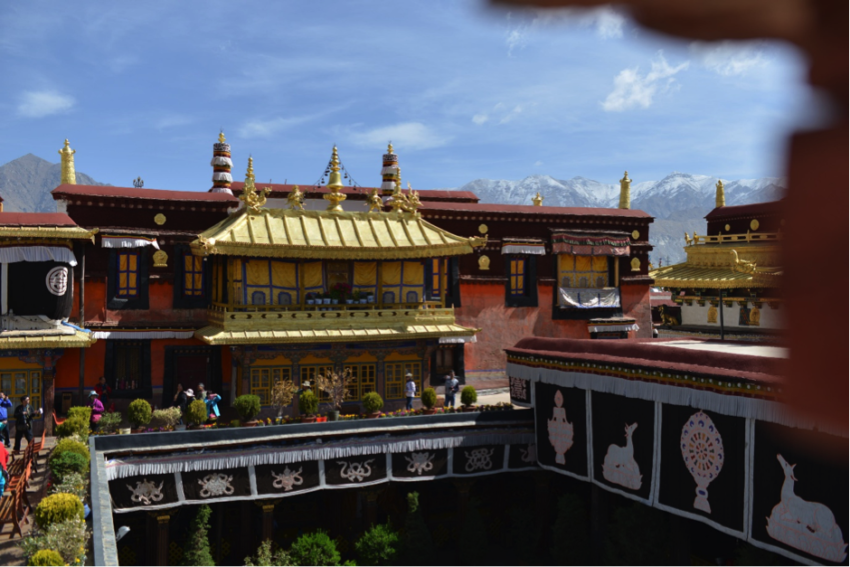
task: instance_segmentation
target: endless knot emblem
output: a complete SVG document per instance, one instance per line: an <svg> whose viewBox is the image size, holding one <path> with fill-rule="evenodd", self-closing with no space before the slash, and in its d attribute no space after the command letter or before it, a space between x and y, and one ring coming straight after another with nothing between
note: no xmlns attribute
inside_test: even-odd
<svg viewBox="0 0 850 567"><path fill-rule="evenodd" d="M68 278L68 269L65 267L55 267L48 272L45 279L45 283L47 288L50 293L56 296L62 296L67 292Z"/></svg>
<svg viewBox="0 0 850 567"><path fill-rule="evenodd" d="M374 459L370 459L362 463L350 463L339 461L336 463L341 465L340 476L345 479L351 481L361 482L372 474L372 470L369 464L374 461Z"/></svg>
<svg viewBox="0 0 850 567"><path fill-rule="evenodd" d="M233 476L220 473L216 473L205 476L197 481L202 487L199 495L204 498L214 497L226 495L230 495L234 493L234 488L231 484Z"/></svg>
<svg viewBox="0 0 850 567"><path fill-rule="evenodd" d="M464 452L467 461L464 469L468 472L472 472L479 469L484 470L490 470L493 465L491 458L495 450L494 449L478 448L480 449L475 449L470 452Z"/></svg>
<svg viewBox="0 0 850 567"><path fill-rule="evenodd" d="M536 463L537 459L536 452L536 446L533 444L529 444L527 448L528 449L520 448L522 462L532 464Z"/></svg>
<svg viewBox="0 0 850 567"><path fill-rule="evenodd" d="M294 486L303 485L303 478L300 476L302 472L303 468L301 468L297 471L291 471L287 465L282 474L278 475L272 471L271 473L275 480L272 485L276 488L282 488L286 491L291 491Z"/></svg>
<svg viewBox="0 0 850 567"><path fill-rule="evenodd" d="M132 492L131 501L141 503L144 505L149 505L162 500L164 496L161 491L165 482L161 482L157 488L154 482L144 479L136 482L136 488L126 485L128 489Z"/></svg>
<svg viewBox="0 0 850 567"><path fill-rule="evenodd" d="M510 383L511 397L522 400L524 400L528 397L527 392L527 388L528 382L523 379L512 377L510 377Z"/></svg>
<svg viewBox="0 0 850 567"><path fill-rule="evenodd" d="M437 455L425 452L421 453L412 453L411 457L405 457L408 463L407 470L412 473L420 475L424 472L432 471L434 465L432 461L435 457Z"/></svg>

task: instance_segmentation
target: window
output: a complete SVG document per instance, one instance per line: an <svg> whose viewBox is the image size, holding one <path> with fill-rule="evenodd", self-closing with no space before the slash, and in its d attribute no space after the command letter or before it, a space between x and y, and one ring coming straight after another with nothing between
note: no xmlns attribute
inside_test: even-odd
<svg viewBox="0 0 850 567"><path fill-rule="evenodd" d="M27 370L11 370L0 372L0 387L10 398L15 406L19 405L21 397L26 396L30 396L30 403L36 410L42 406L41 395L41 384L42 370ZM11 420L12 413L10 410L8 413Z"/></svg>
<svg viewBox="0 0 850 567"><path fill-rule="evenodd" d="M537 307L536 256L505 256L506 276L506 298L505 303L507 307Z"/></svg>
<svg viewBox="0 0 850 567"><path fill-rule="evenodd" d="M450 373L454 368L454 345L440 348L435 352L435 363L434 361L435 370L438 376L443 376Z"/></svg>
<svg viewBox="0 0 850 567"><path fill-rule="evenodd" d="M346 364L344 368L350 369L353 382L349 388L345 400L348 401L357 401L362 399L365 394L376 390L376 364Z"/></svg>
<svg viewBox="0 0 850 567"><path fill-rule="evenodd" d="M509 262L509 294L513 296L521 296L525 295L526 269L526 260L521 258L511 258Z"/></svg>
<svg viewBox="0 0 850 567"><path fill-rule="evenodd" d="M118 284L116 296L120 298L129 298L134 299L138 297L139 293L139 253L135 251L117 252L118 262L117 274L118 278Z"/></svg>
<svg viewBox="0 0 850 567"><path fill-rule="evenodd" d="M186 297L202 297L204 293L203 284L203 258L189 254L184 254L184 276L183 295Z"/></svg>
<svg viewBox="0 0 850 567"><path fill-rule="evenodd" d="M313 391L318 397L320 402L329 402L331 397L325 392L319 391L317 387L316 388L315 378L317 374L321 373L326 375L334 370L333 365L311 365L307 366L301 366L300 371L301 385L301 389Z"/></svg>
<svg viewBox="0 0 850 567"><path fill-rule="evenodd" d="M261 401L261 405L271 405L271 392L274 384L281 380L291 379L291 366L273 367L267 367L263 367L251 368L251 373L250 388L251 394L259 396Z"/></svg>
<svg viewBox="0 0 850 567"><path fill-rule="evenodd" d="M133 341L129 340L106 340L106 358L104 368L107 381L113 391L112 396L117 398L132 397L151 397L150 384L150 340Z"/></svg>
<svg viewBox="0 0 850 567"><path fill-rule="evenodd" d="M405 376L409 371L412 375L417 387L417 392L421 392L421 361L412 361L408 362L385 363L385 399L402 399L404 396L404 387L406 380Z"/></svg>
<svg viewBox="0 0 850 567"><path fill-rule="evenodd" d="M579 288L583 289L594 288L600 289L608 286L609 279L608 256L601 256L558 255L558 285L562 288Z"/></svg>
<svg viewBox="0 0 850 567"><path fill-rule="evenodd" d="M430 273L431 281L430 283L431 297L435 299L440 297L441 282L443 274L445 273L445 269L441 270L441 259L435 258L431 260L431 268Z"/></svg>

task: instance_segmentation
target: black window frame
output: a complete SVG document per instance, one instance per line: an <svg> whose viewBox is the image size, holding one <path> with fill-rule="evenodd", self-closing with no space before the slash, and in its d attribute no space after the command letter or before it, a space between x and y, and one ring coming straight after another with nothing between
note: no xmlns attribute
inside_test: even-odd
<svg viewBox="0 0 850 567"><path fill-rule="evenodd" d="M210 305L212 296L211 291L213 282L211 262L206 259L202 262L203 292L200 296L185 296L185 268L184 259L186 255L192 255L190 247L186 245L176 245L174 249L174 274L173 297L173 308L178 309L202 309L206 308Z"/></svg>
<svg viewBox="0 0 850 567"><path fill-rule="evenodd" d="M448 258L447 281L446 307L461 307L460 280L460 275L459 258L455 257ZM425 265L425 281L426 279L425 292L428 300L433 301L436 299L433 292L433 259L429 258Z"/></svg>
<svg viewBox="0 0 850 567"><path fill-rule="evenodd" d="M139 254L138 267L138 295L134 299L117 296L118 272L118 253L128 251L124 249L110 249L107 280L107 309L114 310L142 310L149 309L149 256L147 246L131 250Z"/></svg>
<svg viewBox="0 0 850 567"><path fill-rule="evenodd" d="M605 308L591 308L561 307L559 304L559 286L558 255L553 253L553 274L555 275L553 287L552 300L552 320L574 320L587 321L598 318L623 317L621 296L621 307ZM608 256L608 274L609 284L613 284L615 271L614 262L620 261L618 257L614 257ZM609 285L609 287L615 287L620 291L620 285Z"/></svg>
<svg viewBox="0 0 850 567"><path fill-rule="evenodd" d="M111 398L123 399L132 398L141 398L152 399L151 370L151 339L107 339L104 364L104 375L107 379L107 383L112 389ZM139 378L140 385L133 389L118 389L116 375L116 346L129 347L138 347L140 351L140 357L141 368Z"/></svg>
<svg viewBox="0 0 850 567"><path fill-rule="evenodd" d="M538 307L537 270L537 256L525 254L509 254L504 256L505 274L505 307ZM525 261L526 267L524 277L524 291L522 295L516 295L511 293L511 284L510 263L512 259L521 259Z"/></svg>

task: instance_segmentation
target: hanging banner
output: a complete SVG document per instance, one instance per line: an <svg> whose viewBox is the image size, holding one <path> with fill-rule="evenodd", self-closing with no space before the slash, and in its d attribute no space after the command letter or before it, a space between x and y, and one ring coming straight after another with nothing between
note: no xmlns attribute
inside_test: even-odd
<svg viewBox="0 0 850 567"><path fill-rule="evenodd" d="M685 406L663 404L661 418L657 507L706 523L735 537L746 537L745 517L747 506L745 480L746 420Z"/></svg>
<svg viewBox="0 0 850 567"><path fill-rule="evenodd" d="M653 458L656 433L655 428L655 403L650 401L628 398L611 394L592 392L591 398L592 428L593 481L604 488L650 505L652 493L654 472Z"/></svg>
<svg viewBox="0 0 850 567"><path fill-rule="evenodd" d="M294 493L307 491L320 487L320 480L319 463L315 461L302 461L304 462L270 465L256 465L254 469L258 494L273 495L288 495Z"/></svg>
<svg viewBox="0 0 850 567"><path fill-rule="evenodd" d="M250 476L249 468L237 468L210 471L197 471L185 472L181 473L183 493L186 500L195 501L206 501L224 499L236 497L251 497Z"/></svg>
<svg viewBox="0 0 850 567"><path fill-rule="evenodd" d="M377 454L377 455L340 459L327 460L324 464L325 472L325 483L329 486L351 486L372 484L385 481L387 476L387 458L385 454Z"/></svg>
<svg viewBox="0 0 850 567"><path fill-rule="evenodd" d="M526 407L532 407L531 384L530 380L510 376L509 381L510 395L511 403Z"/></svg>
<svg viewBox="0 0 850 567"><path fill-rule="evenodd" d="M109 481L109 488L114 510L146 508L154 509L170 505L176 505L179 499L176 483L176 478L174 474L161 474L130 477Z"/></svg>
<svg viewBox="0 0 850 567"><path fill-rule="evenodd" d="M587 441L588 435L586 394L585 390L537 382L535 386L535 407L536 443L538 462L542 467L584 480L588 480L588 450Z"/></svg>
<svg viewBox="0 0 850 567"><path fill-rule="evenodd" d="M537 452L535 443L531 443L524 445L510 445L508 448L509 453L508 464L508 468L512 470L533 469L538 468L537 463Z"/></svg>
<svg viewBox="0 0 850 567"><path fill-rule="evenodd" d="M813 432L757 421L754 428L752 483L751 543L802 563L816 563L830 565L847 565L848 509L848 440ZM828 455L824 455L824 447L830 447Z"/></svg>
<svg viewBox="0 0 850 567"><path fill-rule="evenodd" d="M8 308L16 315L43 315L52 320L61 320L70 317L73 300L73 273L70 265L62 262L46 261L48 262L21 262L9 264L8 271Z"/></svg>
<svg viewBox="0 0 850 567"><path fill-rule="evenodd" d="M477 475L501 471L504 467L505 445L485 445L476 447L458 447L453 450L453 473L460 476L471 475Z"/></svg>
<svg viewBox="0 0 850 567"><path fill-rule="evenodd" d="M394 480L416 480L444 476L448 473L448 449L436 449L392 454L392 476Z"/></svg>

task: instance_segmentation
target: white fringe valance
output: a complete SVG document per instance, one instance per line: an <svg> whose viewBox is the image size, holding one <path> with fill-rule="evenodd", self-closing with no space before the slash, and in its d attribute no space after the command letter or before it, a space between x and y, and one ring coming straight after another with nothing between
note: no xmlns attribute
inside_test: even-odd
<svg viewBox="0 0 850 567"><path fill-rule="evenodd" d="M227 166L232 167L233 165L231 158L223 156L214 156L211 161L211 166Z"/></svg>
<svg viewBox="0 0 850 567"><path fill-rule="evenodd" d="M707 410L736 417L751 418L802 429L817 429L822 432L847 438L849 432L834 427L830 428L792 413L784 404L772 401L699 390L686 386L677 386L630 380L609 376L544 368L537 368L510 362L506 365L508 376L604 393L610 393L626 397L684 406Z"/></svg>
<svg viewBox="0 0 850 567"><path fill-rule="evenodd" d="M502 248L502 254L513 254L536 255L545 255L545 245L541 244L540 245L530 244L505 244Z"/></svg>
<svg viewBox="0 0 850 567"><path fill-rule="evenodd" d="M454 344L477 343L477 338L473 335L469 336L453 337L439 337L439 344Z"/></svg>
<svg viewBox="0 0 850 567"><path fill-rule="evenodd" d="M321 442L295 448L275 447L255 447L247 451L183 453L164 457L131 457L106 461L107 480L140 475L163 474L192 471L215 470L273 464L288 464L306 461L326 460L358 456L475 446L534 443L534 431L518 433L488 432L471 433L463 436L450 437L452 431L443 431L438 434L431 434L427 437L390 438L383 436L379 439L359 439L353 442L322 445Z"/></svg>
<svg viewBox="0 0 850 567"><path fill-rule="evenodd" d="M101 242L103 248L139 248L147 246L151 246L158 250L159 246L156 240L157 239L141 237L123 237L103 236Z"/></svg>
<svg viewBox="0 0 850 567"><path fill-rule="evenodd" d="M559 288L559 305L564 307L587 308L611 308L620 307L620 297L619 290L615 288L606 289L586 288Z"/></svg>
<svg viewBox="0 0 850 567"><path fill-rule="evenodd" d="M191 339L194 335L194 331L172 331L166 330L158 331L154 330L150 331L136 331L124 330L122 331L93 331L92 334L96 340L107 339L120 340L124 339L128 340L141 339L167 339L171 338L178 339Z"/></svg>
<svg viewBox="0 0 850 567"><path fill-rule="evenodd" d="M639 327L636 322L631 324L615 325L589 325L588 328L589 332L593 333L604 332L615 332L634 331L638 331Z"/></svg>
<svg viewBox="0 0 850 567"><path fill-rule="evenodd" d="M211 178L215 181L223 181L232 182L232 177L231 173L225 172L213 172L213 177Z"/></svg>
<svg viewBox="0 0 850 567"><path fill-rule="evenodd" d="M0 263L33 262L41 262L52 261L68 263L72 266L77 266L77 261L71 249L59 246L12 246L0 248Z"/></svg>

